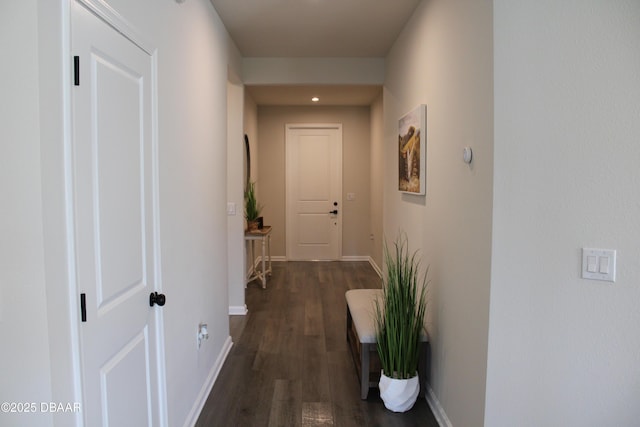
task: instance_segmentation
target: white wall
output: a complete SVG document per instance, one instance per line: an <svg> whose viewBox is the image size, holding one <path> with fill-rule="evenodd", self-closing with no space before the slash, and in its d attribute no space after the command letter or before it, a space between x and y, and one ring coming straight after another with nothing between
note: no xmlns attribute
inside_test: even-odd
<svg viewBox="0 0 640 427"><path fill-rule="evenodd" d="M386 61L382 58L243 58L243 82L247 85L295 85L299 84L322 85L381 85L384 81ZM382 245L382 187L371 188L371 183L381 183L382 177L381 163L375 165L370 162L364 166L367 170L360 170L354 180L360 181L355 188L347 189L353 182L347 182L343 192L357 192L357 202L347 202L344 195L343 205L346 210L343 226L343 256L372 256L377 265L381 267ZM284 154L272 151L268 146L274 141L279 145L275 149L284 150L284 127L280 130L267 130L271 134L280 133L280 143L273 139L265 141L261 129L259 133L262 156L259 164L268 165L267 170L276 170L274 174L261 170L257 185L259 196L261 184L268 187L265 196L274 201L269 201L268 205L276 204L274 215L276 221L267 219L274 227L272 242L272 254L279 256L285 256L284 236L284 222ZM377 143L378 150L382 145L382 107L369 117L370 126L360 134L367 133L380 139L375 141L368 136L366 141L358 137L358 144L366 144L362 153L369 160L370 149ZM298 112L300 117L312 122L318 120L319 115L308 113L321 112L316 106L311 109L290 109ZM381 160L381 152L371 152L371 156L379 156L377 160ZM375 174L376 180L370 181L366 176ZM370 233L374 233L374 241L369 240ZM379 213L370 211L370 209L380 209ZM264 206L268 214L271 207ZM281 169L272 166L279 163ZM366 216L366 221L357 220ZM348 216L355 220L349 222Z"/></svg>
<svg viewBox="0 0 640 427"><path fill-rule="evenodd" d="M370 186L370 205L369 209L370 221L370 234L374 237L370 242L369 253L376 266L381 269L383 265L383 216L384 178L384 155L385 151L384 126L383 95L381 94L372 104L370 108L370 176L369 180Z"/></svg>
<svg viewBox="0 0 640 427"><path fill-rule="evenodd" d="M236 211L235 215L227 215L228 257L228 274L229 314L246 315L245 292L245 272L244 217L243 213L244 195L244 182L245 176L243 167L244 147L244 103L245 93L243 84L240 77L241 73L242 57L234 42L229 37L228 46L227 122L227 203L235 204Z"/></svg>
<svg viewBox="0 0 640 427"><path fill-rule="evenodd" d="M485 425L492 426L598 426L603 425L636 426L640 417L640 335L639 331L640 271L640 168L640 1L540 1L495 0L494 4L495 76L495 168L491 310ZM617 249L618 267L616 283L600 282L580 279L582 247Z"/></svg>
<svg viewBox="0 0 640 427"><path fill-rule="evenodd" d="M260 186L258 182L258 156L259 152L258 147L258 130L257 105L249 93L245 89L244 94L243 117L243 125L244 133L249 139L249 165L246 164L246 154L243 155L243 184L246 180L246 168L250 166L250 180L255 182L256 197L260 198ZM255 259L251 260L251 252L250 245L245 244L243 262L243 270L246 278L250 270L250 262L255 262L260 253L259 251L254 251ZM242 211L244 216L244 205L243 203Z"/></svg>
<svg viewBox="0 0 640 427"><path fill-rule="evenodd" d="M175 426L194 423L230 342L228 327L226 182L227 172L226 102L228 35L208 0L191 0L181 5L174 2L111 0L107 3L158 49L158 121L162 290L167 296L167 305L163 308L168 425ZM78 402L78 379L71 374L79 353L73 347L76 297L68 292L64 203L64 184L65 104L69 100L62 83L70 78L68 59L62 55L68 44L68 28L63 28L63 22L68 22L68 1L35 0L2 4L2 55L13 60L3 62L0 83L3 95L1 163L2 199L0 258L0 335L2 339L0 400ZM72 415L38 415L9 418L0 413L1 425L76 425ZM196 329L199 322L209 323L210 339L196 350Z"/></svg>
<svg viewBox="0 0 640 427"><path fill-rule="evenodd" d="M271 246L272 255L286 257L286 210L285 189L286 183L285 168L285 126L289 123L341 123L343 127L343 176L341 205L337 207L343 217L342 256L369 256L370 252L369 234L371 233L369 207L370 209L370 112L368 107L297 107L261 106L258 109L259 155L259 202L264 204L264 218L273 228ZM346 193L355 193L355 200L347 202Z"/></svg>
<svg viewBox="0 0 640 427"><path fill-rule="evenodd" d="M227 216L228 250L229 314L235 314L239 315L246 314L245 295L245 256L244 233L245 220L243 215L244 197L244 184L245 176L243 166L243 158L245 150L243 128L243 117L244 89L242 83L234 78L230 79L227 85L227 138L227 203L235 204L235 214Z"/></svg>
<svg viewBox="0 0 640 427"><path fill-rule="evenodd" d="M422 1L387 57L384 98L385 166L384 209L384 231L387 239L394 239L400 228L408 233L410 249L419 249L424 265L430 265L429 327L432 352L430 386L452 424L459 427L483 425L484 413L490 278L493 156L493 133L492 2L487 0ZM398 192L398 118L420 104L427 104L427 163L426 196L412 196ZM467 144L474 149L474 162L469 166L462 161L462 150Z"/></svg>
<svg viewBox="0 0 640 427"><path fill-rule="evenodd" d="M350 84L379 85L383 83L385 70L384 59L380 58L243 58L243 80L246 85L279 84Z"/></svg>
<svg viewBox="0 0 640 427"><path fill-rule="evenodd" d="M227 176L227 127L228 36L209 0L191 0L181 4L174 2L111 0L110 4L158 47L158 88L160 212L163 290L168 297L164 312L169 426L182 425L186 419L197 415L197 406L206 393L216 362L229 337L228 325L226 180ZM208 323L210 338L198 351L196 345L196 333L199 322Z"/></svg>
<svg viewBox="0 0 640 427"><path fill-rule="evenodd" d="M0 426L24 426L28 425L51 426L54 420L50 414L40 412L40 402L48 402L52 400L51 381L51 367L49 361L49 330L47 320L47 298L45 286L44 238L42 220L42 204L40 132L39 110L38 37L37 1L1 2L0 7L0 54L4 58L0 67L0 91L2 98L0 105L0 341L0 402L36 402L38 411L33 414L0 412Z"/></svg>
<svg viewBox="0 0 640 427"><path fill-rule="evenodd" d="M258 108L252 97L245 90L244 107L244 115L243 119L244 123L244 132L249 137L250 149L250 166L251 170L250 172L251 180L256 180L259 174L258 163L259 165L258 158ZM256 182L256 188L260 187Z"/></svg>

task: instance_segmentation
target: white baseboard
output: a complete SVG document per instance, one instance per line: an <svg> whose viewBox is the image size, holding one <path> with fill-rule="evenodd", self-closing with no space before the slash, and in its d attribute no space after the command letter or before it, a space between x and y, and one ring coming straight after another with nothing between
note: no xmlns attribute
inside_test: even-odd
<svg viewBox="0 0 640 427"><path fill-rule="evenodd" d="M229 306L229 315L246 315L248 312L246 304L242 306Z"/></svg>
<svg viewBox="0 0 640 427"><path fill-rule="evenodd" d="M436 420L441 427L452 427L452 424L448 418L444 410L436 396L433 390L427 382L426 387L426 400Z"/></svg>
<svg viewBox="0 0 640 427"><path fill-rule="evenodd" d="M192 408L183 425L185 427L193 427L197 421L216 380L225 361L233 345L233 343L230 335L226 340L221 351L208 376Z"/></svg>
<svg viewBox="0 0 640 427"><path fill-rule="evenodd" d="M342 256L340 260L343 261L347 262L352 261L369 261L370 256Z"/></svg>
<svg viewBox="0 0 640 427"><path fill-rule="evenodd" d="M369 262L372 267L381 278L382 276L382 272L378 265L375 262L372 257L368 256L342 256L340 261L365 261ZM272 262L287 262L288 260L286 256L272 256L271 259ZM255 267L261 266L261 256L257 256L255 263Z"/></svg>
<svg viewBox="0 0 640 427"><path fill-rule="evenodd" d="M288 259L284 256L271 256L271 261L274 262L286 262L287 260ZM263 257L259 256L256 258L255 265L253 266L257 267L261 265L262 258Z"/></svg>

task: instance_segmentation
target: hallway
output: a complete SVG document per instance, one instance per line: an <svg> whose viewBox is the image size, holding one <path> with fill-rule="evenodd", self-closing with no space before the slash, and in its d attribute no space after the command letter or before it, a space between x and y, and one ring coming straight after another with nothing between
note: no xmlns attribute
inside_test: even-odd
<svg viewBox="0 0 640 427"><path fill-rule="evenodd" d="M420 398L409 412L397 415L385 409L376 389L371 389L368 400L362 401L359 396L359 383L345 337L346 306L343 293L350 289L379 287L380 279L367 262L276 262L273 267L273 275L264 291L253 281L246 290L246 299L249 312L246 316L232 316L230 323L234 345L218 377L196 425L201 426L438 426L424 398Z"/></svg>

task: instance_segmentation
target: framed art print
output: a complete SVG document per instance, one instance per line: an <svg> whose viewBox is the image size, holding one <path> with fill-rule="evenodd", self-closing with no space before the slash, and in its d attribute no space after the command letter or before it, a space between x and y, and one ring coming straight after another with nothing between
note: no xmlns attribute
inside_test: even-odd
<svg viewBox="0 0 640 427"><path fill-rule="evenodd" d="M399 191L411 194L422 195L426 195L426 105L420 105L400 118L399 122L398 153Z"/></svg>

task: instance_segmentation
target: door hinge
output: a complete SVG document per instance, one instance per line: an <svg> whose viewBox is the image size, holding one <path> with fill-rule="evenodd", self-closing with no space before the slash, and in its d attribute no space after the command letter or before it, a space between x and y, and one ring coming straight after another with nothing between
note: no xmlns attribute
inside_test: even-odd
<svg viewBox="0 0 640 427"><path fill-rule="evenodd" d="M80 61L79 56L74 56L74 85L79 87L80 83Z"/></svg>
<svg viewBox="0 0 640 427"><path fill-rule="evenodd" d="M86 322L86 297L85 293L81 293L80 295L81 311L81 320L82 322Z"/></svg>

